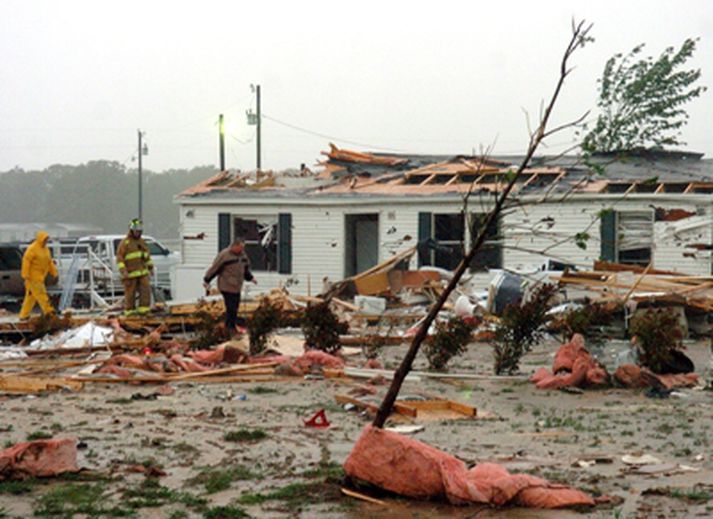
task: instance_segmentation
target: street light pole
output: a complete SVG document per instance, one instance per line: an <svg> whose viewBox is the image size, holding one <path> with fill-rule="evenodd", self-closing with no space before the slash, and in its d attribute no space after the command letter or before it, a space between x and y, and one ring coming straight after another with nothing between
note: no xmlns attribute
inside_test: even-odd
<svg viewBox="0 0 713 519"><path fill-rule="evenodd" d="M256 107L257 123L256 134L257 156L257 171L261 171L261 87L260 84L256 85Z"/></svg>
<svg viewBox="0 0 713 519"><path fill-rule="evenodd" d="M223 114L219 114L219 154L220 172L225 171L225 143L224 118Z"/></svg>
<svg viewBox="0 0 713 519"><path fill-rule="evenodd" d="M148 146L144 143L142 141L144 133L140 130L141 129L137 130L138 136L138 218L143 221L142 210L143 205L142 200L143 195L142 190L143 190L142 171L142 155L148 155Z"/></svg>
<svg viewBox="0 0 713 519"><path fill-rule="evenodd" d="M141 130L137 130L138 134L138 218L143 221L142 214L142 134Z"/></svg>

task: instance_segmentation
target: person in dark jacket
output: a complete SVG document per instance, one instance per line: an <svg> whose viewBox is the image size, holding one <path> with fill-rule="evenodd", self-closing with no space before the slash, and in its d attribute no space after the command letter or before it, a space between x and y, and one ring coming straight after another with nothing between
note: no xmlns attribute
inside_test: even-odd
<svg viewBox="0 0 713 519"><path fill-rule="evenodd" d="M204 288L208 291L213 278L218 277L217 285L224 299L226 312L225 319L226 330L231 334L235 332L238 309L240 304L241 292L244 281L249 281L258 284L250 270L250 262L244 251L244 239L236 238L230 246L220 251L211 266L207 271L204 277Z"/></svg>

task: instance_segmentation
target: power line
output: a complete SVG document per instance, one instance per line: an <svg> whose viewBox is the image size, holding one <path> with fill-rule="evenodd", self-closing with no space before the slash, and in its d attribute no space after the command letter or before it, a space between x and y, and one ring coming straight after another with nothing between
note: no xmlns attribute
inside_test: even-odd
<svg viewBox="0 0 713 519"><path fill-rule="evenodd" d="M365 148L396 152L404 153L406 151L393 148L389 148L366 143L348 140L314 131L282 121L267 115L263 111L262 117L281 125L288 127L292 129L316 136L322 138L339 142L365 147Z"/></svg>
<svg viewBox="0 0 713 519"><path fill-rule="evenodd" d="M246 145L252 143L256 135L256 132L252 132L254 133L246 140L242 140L232 135L231 136L232 139L236 141L240 144L242 145Z"/></svg>

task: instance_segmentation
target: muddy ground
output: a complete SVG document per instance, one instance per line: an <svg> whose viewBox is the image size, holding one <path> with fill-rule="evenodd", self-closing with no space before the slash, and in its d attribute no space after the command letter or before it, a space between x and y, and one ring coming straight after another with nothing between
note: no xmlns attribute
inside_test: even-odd
<svg viewBox="0 0 713 519"><path fill-rule="evenodd" d="M494 510L415 501L380 495L386 505L371 504L341 495L341 466L368 417L335 404L334 396L350 389L344 382L295 378L282 382L227 384L176 383L173 395L144 400L157 386L88 385L79 393L0 397L0 440L6 446L29 438L74 436L80 438L79 465L87 470L79 474L50 480L0 483L0 517L52 516L57 517L332 517L336 518L471 517L529 518L610 517L713 517L713 400L713 392L687 389L668 399L652 399L639 390L612 389L574 393L537 390L525 380L435 381L406 382L402 394L422 394L454 399L495 415L497 419L430 422L415 437L471 463L496 460L515 472L523 471L576 486L597 495L606 494L618 497L621 503L584 511ZM467 354L452 363L451 372L492 374L492 357L488 344L472 344ZM636 474L620 460L624 454L656 455L670 472L677 465L689 466L696 472ZM557 344L547 341L523 359L522 371L529 374L538 366L550 366ZM712 357L707 341L689 344L689 352L701 374L707 371ZM323 408L332 425L327 429L304 428L303 420ZM394 368L407 347L392 346L383 349L382 361ZM609 462L586 467L572 466L578 460L598 457ZM137 470L166 475L148 478ZM422 359L415 368L426 368Z"/></svg>

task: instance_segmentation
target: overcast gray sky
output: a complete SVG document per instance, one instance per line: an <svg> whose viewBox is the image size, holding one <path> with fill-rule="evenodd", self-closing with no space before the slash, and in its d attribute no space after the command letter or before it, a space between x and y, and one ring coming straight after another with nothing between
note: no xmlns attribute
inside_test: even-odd
<svg viewBox="0 0 713 519"><path fill-rule="evenodd" d="M567 82L553 123L569 121L596 105L596 80L609 56L646 42L645 54L657 56L668 46L678 47L686 37L701 37L692 66L703 69L702 82L712 89L687 106L691 120L682 133L688 149L713 154L713 4L710 0L586 1L407 2L261 1L193 1L1 0L0 5L0 172L11 168L38 169L57 163L77 164L96 159L116 160L133 168L138 128L144 129L150 150L144 166L155 171L218 163L217 117L225 114L228 129L226 163L231 170L255 168L254 127L247 126L245 110L255 105L250 83L263 85L263 168L298 167L301 162L313 164L330 139L281 124L285 123L326 136L342 147L429 153L465 153L496 141L495 153L521 153L528 140L524 109L536 116L542 99L549 97L557 76L559 60L570 35L571 17L591 21L596 41L574 56L575 71ZM551 137L549 150L559 152L572 144L573 135L562 134Z"/></svg>

